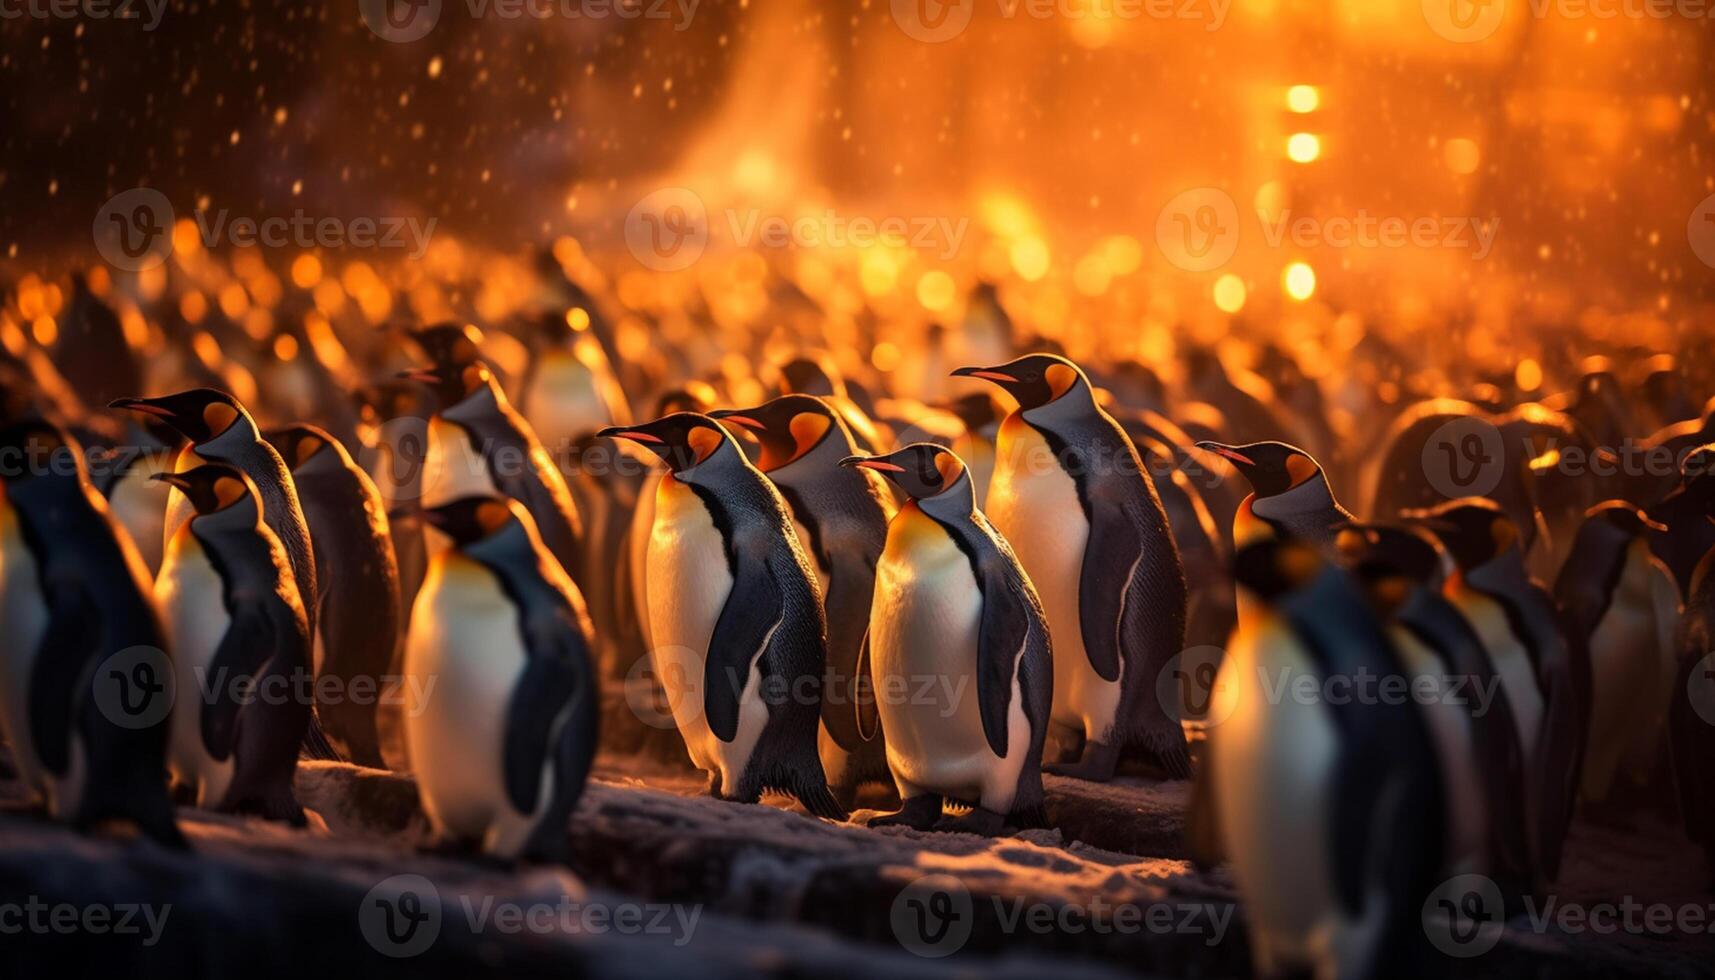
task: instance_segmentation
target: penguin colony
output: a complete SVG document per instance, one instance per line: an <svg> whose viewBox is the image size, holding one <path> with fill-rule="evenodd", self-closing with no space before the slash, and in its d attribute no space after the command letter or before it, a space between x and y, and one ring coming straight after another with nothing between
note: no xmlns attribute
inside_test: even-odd
<svg viewBox="0 0 1715 980"><path fill-rule="evenodd" d="M1458 378L1400 393L1405 357L1372 336L1352 350L1355 372L1395 390L1352 394L1369 411L1336 411L1285 350L1265 343L1245 365L1193 343L1173 365L1070 359L1012 325L995 286L978 285L963 334L931 333L918 381L849 376L828 352L799 351L735 385L730 363L687 349L622 359L613 308L549 262L535 312L496 322L349 324L300 302L265 346L216 311L193 320L97 276L73 278L66 327L46 347L1 314L0 723L15 771L49 816L92 831L118 824L181 848L174 803L305 824L292 779L302 757L413 771L431 827L444 844L503 859L564 860L567 826L599 749L639 731L612 692L650 688L713 797L745 804L782 793L816 818L843 821L865 801L868 825L997 835L1050 820L1043 774L1104 782L1120 771L1194 782L1191 838L1202 862L1228 861L1246 906L1258 972L1368 977L1423 960L1421 908L1449 875L1488 874L1511 903L1554 887L1572 814L1648 805L1677 811L1715 873L1715 705L1710 669L1715 632L1715 404L1690 400L1696 378L1667 356L1619 352L1554 367L1565 389L1537 400L1510 378ZM1281 696L1273 677L1309 678L1318 691L1361 678L1483 695L1396 699ZM1610 460L1620 446L1644 446L1673 469L1572 471L1567 454ZM1444 492L1450 475L1486 466L1481 496ZM1186 654L1212 645L1222 655L1192 671Z"/></svg>

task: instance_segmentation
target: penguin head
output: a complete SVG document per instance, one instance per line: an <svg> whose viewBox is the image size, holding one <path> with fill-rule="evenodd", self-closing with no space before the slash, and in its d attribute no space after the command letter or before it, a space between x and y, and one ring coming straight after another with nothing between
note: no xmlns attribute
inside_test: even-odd
<svg viewBox="0 0 1715 980"><path fill-rule="evenodd" d="M826 355L818 353L794 358L780 367L779 387L782 394L796 393L827 397L845 397L845 388L842 375Z"/></svg>
<svg viewBox="0 0 1715 980"><path fill-rule="evenodd" d="M735 432L747 432L761 442L762 454L757 464L764 472L776 469L811 451L840 426L835 414L821 398L803 394L788 394L750 409L713 411L707 414L720 420ZM851 440L845 439L848 449Z"/></svg>
<svg viewBox="0 0 1715 980"><path fill-rule="evenodd" d="M189 470L171 473L157 473L150 477L152 481L165 483L178 489L190 500L198 516L216 514L247 500L254 501L254 487L241 470L223 463L207 463Z"/></svg>
<svg viewBox="0 0 1715 980"><path fill-rule="evenodd" d="M1715 497L1715 443L1709 443L1697 447L1686 454L1681 464L1681 476L1683 485L1691 492L1700 493L1707 497Z"/></svg>
<svg viewBox="0 0 1715 980"><path fill-rule="evenodd" d="M1268 441L1236 446L1206 440L1196 443L1197 448L1216 454L1230 461L1248 481L1259 498L1276 496L1319 477L1322 471L1316 460L1305 451L1284 442Z"/></svg>
<svg viewBox="0 0 1715 980"><path fill-rule="evenodd" d="M299 423L268 431L264 437L280 454L290 471L296 472L322 454L333 451L334 437L316 426Z"/></svg>
<svg viewBox="0 0 1715 980"><path fill-rule="evenodd" d="M481 360L480 345L484 337L475 325L445 322L417 330L411 334L412 339L430 361L437 373L454 373Z"/></svg>
<svg viewBox="0 0 1715 980"><path fill-rule="evenodd" d="M1520 549L1520 535L1518 527L1498 504L1486 498L1459 498L1428 509L1405 511L1401 514L1432 533L1447 550L1460 569L1467 570L1481 566L1511 551Z"/></svg>
<svg viewBox="0 0 1715 980"><path fill-rule="evenodd" d="M1046 353L1032 353L995 367L961 367L950 373L957 377L972 377L990 381L1003 389L1016 400L1021 411L1041 407L1079 390L1088 394L1090 390L1088 382L1082 371L1071 361L1059 355Z"/></svg>
<svg viewBox="0 0 1715 980"><path fill-rule="evenodd" d="M705 415L689 412L677 412L647 423L629 426L612 426L601 429L596 434L600 437L627 439L651 451L664 462L675 476L682 476L695 469L719 452L724 445L732 444L731 436L713 419Z"/></svg>
<svg viewBox="0 0 1715 980"><path fill-rule="evenodd" d="M1415 527L1380 523L1353 522L1341 528L1335 538L1336 551L1362 578L1373 582L1400 579L1439 589L1443 577L1445 553L1434 538Z"/></svg>
<svg viewBox="0 0 1715 980"><path fill-rule="evenodd" d="M954 487L965 473L965 464L951 449L932 443L923 442L911 444L891 453L873 456L853 455L841 460L840 465L874 470L888 479L914 500L925 500L939 496Z"/></svg>
<svg viewBox="0 0 1715 980"><path fill-rule="evenodd" d="M478 360L463 366L449 364L427 369L411 370L400 372L398 377L423 384L430 388L443 409L456 405L488 384L492 376L483 362Z"/></svg>
<svg viewBox="0 0 1715 980"><path fill-rule="evenodd" d="M448 537L457 549L464 550L506 528L519 518L512 504L503 498L489 495L474 495L459 498L437 506L422 509L420 513L425 523Z"/></svg>
<svg viewBox="0 0 1715 980"><path fill-rule="evenodd" d="M655 418L681 412L706 413L718 401L718 395L714 388L706 382L694 379L686 382L682 387L670 389L662 393L656 403Z"/></svg>
<svg viewBox="0 0 1715 980"><path fill-rule="evenodd" d="M240 403L229 393L211 388L196 388L173 394L152 398L119 398L110 403L109 408L124 409L157 419L172 427L193 443L200 445L210 442L232 430L242 423L248 423L249 415ZM253 434L254 424L249 423Z"/></svg>
<svg viewBox="0 0 1715 980"><path fill-rule="evenodd" d="M1266 604L1271 604L1276 600L1304 586L1323 570L1324 562L1315 548L1302 540L1290 538L1264 538L1243 546L1235 553L1233 568L1236 586Z"/></svg>
<svg viewBox="0 0 1715 980"><path fill-rule="evenodd" d="M1613 499L1599 503L1589 508L1584 515L1586 524L1600 523L1617 531L1627 540L1638 537L1647 531L1664 532L1670 530L1667 526L1652 519L1642 510L1626 500Z"/></svg>

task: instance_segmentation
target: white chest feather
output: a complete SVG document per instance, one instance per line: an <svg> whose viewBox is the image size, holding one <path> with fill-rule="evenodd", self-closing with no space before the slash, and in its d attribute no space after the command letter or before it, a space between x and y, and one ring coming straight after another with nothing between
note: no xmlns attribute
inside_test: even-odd
<svg viewBox="0 0 1715 980"><path fill-rule="evenodd" d="M498 492L490 475L487 464L462 428L437 415L429 422L427 447L422 476L422 506L428 508L471 495L494 495ZM518 460L515 465L525 465L523 460Z"/></svg>
<svg viewBox="0 0 1715 980"><path fill-rule="evenodd" d="M521 401L523 413L543 445L553 451L568 445L583 434L614 423L613 415L598 385L596 376L570 352L551 352L543 356Z"/></svg>
<svg viewBox="0 0 1715 980"><path fill-rule="evenodd" d="M1449 865L1460 871L1480 869L1486 814L1474 757L1471 709L1485 705L1475 690L1451 688L1450 669L1435 652L1404 627L1394 624L1387 630L1410 682L1439 693L1421 708L1436 750L1447 796Z"/></svg>
<svg viewBox="0 0 1715 980"><path fill-rule="evenodd" d="M1545 706L1533 663L1528 650L1513 631L1503 609L1495 600L1455 582L1448 584L1448 596L1472 625L1489 654L1509 703L1526 764L1533 765L1536 757L1537 737Z"/></svg>
<svg viewBox="0 0 1715 980"><path fill-rule="evenodd" d="M109 501L112 512L121 525L129 532L151 574L157 573L161 563L164 547L164 530L170 487L149 480L160 468L154 465L159 456L147 453L114 485Z"/></svg>
<svg viewBox="0 0 1715 980"><path fill-rule="evenodd" d="M176 695L170 721L169 765L176 781L195 790L199 804L217 805L224 797L234 771L231 758L218 762L208 755L201 733L201 709L206 700L205 691L224 690L238 679L220 676L213 669L213 661L232 621L224 603L222 579L188 525L182 525L169 541L154 589L154 598L162 616L174 668Z"/></svg>

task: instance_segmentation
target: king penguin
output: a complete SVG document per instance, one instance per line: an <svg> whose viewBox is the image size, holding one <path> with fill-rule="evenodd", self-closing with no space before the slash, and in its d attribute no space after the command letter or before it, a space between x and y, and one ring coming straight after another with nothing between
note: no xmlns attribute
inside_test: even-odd
<svg viewBox="0 0 1715 980"><path fill-rule="evenodd" d="M65 432L46 422L25 422L0 433L0 561L0 630L6 639L0 650L0 725L25 789L43 798L51 815L84 829L114 818L129 821L158 842L182 846L165 780L168 731L164 715L147 725L150 699L164 696L158 670L167 670L163 627L148 597L148 574L134 545L86 476L80 448ZM146 656L110 668L109 659L139 648ZM114 718L115 710L136 714Z"/></svg>
<svg viewBox="0 0 1715 980"><path fill-rule="evenodd" d="M788 792L815 816L844 820L846 815L829 791L817 748L821 683L827 659L827 628L812 564L800 545L785 500L718 423L704 414L676 413L645 424L603 429L599 435L628 439L656 453L669 468L658 484L645 568L654 670L665 688L675 720L694 765L708 773L710 792L724 799L755 803L765 788Z"/></svg>
<svg viewBox="0 0 1715 980"><path fill-rule="evenodd" d="M399 572L386 513L378 489L335 437L313 425L297 424L268 432L265 437L287 463L309 525L321 594L313 600L319 609L314 662L315 676L339 678L349 695L320 706L318 712L326 737L343 758L363 766L385 767L378 727L378 705L359 694L366 685L380 692L396 672L395 656L402 612Z"/></svg>
<svg viewBox="0 0 1715 980"><path fill-rule="evenodd" d="M1699 564L1692 578L1692 587L1676 637L1678 664L1669 724L1672 756L1680 800L1680 810L1687 836L1702 847L1705 862L1707 887L1715 890L1715 549L1711 549Z"/></svg>
<svg viewBox="0 0 1715 980"><path fill-rule="evenodd" d="M1484 498L1459 498L1429 510L1405 512L1440 540L1458 567L1444 585L1444 593L1482 639L1510 705L1528 775L1525 799L1526 829L1532 860L1532 879L1504 883L1522 895L1537 891L1558 877L1560 859L1578 785L1589 684L1589 663L1581 644L1573 645L1550 592L1528 574L1518 528L1498 505Z"/></svg>
<svg viewBox="0 0 1715 980"><path fill-rule="evenodd" d="M890 778L882 734L859 732L857 714L859 655L869 623L877 563L882 552L893 511L891 496L874 471L841 467L841 461L859 451L843 419L820 398L793 393L754 408L710 413L725 424L753 435L762 443L758 466L786 499L802 547L815 567L828 625L828 657L824 688L820 753L831 787L843 806L852 807L860 783Z"/></svg>
<svg viewBox="0 0 1715 980"><path fill-rule="evenodd" d="M844 464L881 472L909 498L889 525L885 548L878 563L867 656L879 722L887 737L887 757L903 803L899 812L871 819L870 826L898 825L994 835L1009 821L1025 827L1041 824L1043 800L1040 762L1052 709L1054 677L1048 620L1030 580L1005 539L977 508L970 476L957 455L943 447L920 442L883 456L851 456ZM922 678L940 678L950 702L898 694L920 689ZM941 821L943 797L973 806L970 815Z"/></svg>
<svg viewBox="0 0 1715 980"><path fill-rule="evenodd" d="M1554 596L1566 616L1568 626L1588 649L1591 673L1581 792L1586 804L1602 804L1618 780L1630 785L1649 781L1664 736L1666 719L1678 671L1674 639L1679 617L1679 591L1670 571L1650 553L1649 531L1667 531L1631 504L1614 499L1592 507L1575 535L1568 558L1555 583Z"/></svg>
<svg viewBox="0 0 1715 980"><path fill-rule="evenodd" d="M1054 637L1054 725L1083 744L1081 759L1045 767L1049 773L1099 781L1111 779L1124 752L1134 751L1172 778L1188 778L1191 769L1183 730L1154 694L1159 676L1183 650L1188 596L1183 568L1160 499L1134 447L1119 424L1097 404L1087 378L1075 364L1058 355L1031 354L994 368L961 368L952 373L993 382L1012 396L1019 406L1000 427L994 471L983 512L1012 547L1038 591Z"/></svg>
<svg viewBox="0 0 1715 980"><path fill-rule="evenodd" d="M1211 715L1224 719L1208 733L1208 771L1225 850L1250 923L1252 958L1258 976L1377 977L1418 958L1424 938L1420 912L1442 869L1442 786L1430 734L1416 705L1372 697L1280 697L1271 685L1312 677L1317 691L1338 692L1337 681L1402 673L1387 637L1354 579L1301 540L1261 539L1235 554L1236 586L1249 595L1216 679Z"/></svg>
<svg viewBox="0 0 1715 980"><path fill-rule="evenodd" d="M1335 498L1321 467L1309 453L1286 443L1271 440L1236 447L1204 440L1196 447L1230 460L1251 485L1253 491L1241 502L1233 524L1234 545L1240 548L1262 537L1298 537L1318 546L1331 547L1341 526L1355 519Z"/></svg>
<svg viewBox="0 0 1715 980"><path fill-rule="evenodd" d="M577 587L544 546L525 507L497 496L466 497L422 511L428 526L451 540L451 547L436 551L413 609L405 655L406 691L405 730L425 811L435 834L447 845L477 843L483 853L504 859L559 860L565 856L568 818L583 791L597 745L599 690L591 661L589 624Z"/></svg>
<svg viewBox="0 0 1715 980"><path fill-rule="evenodd" d="M440 407L430 420L422 484L425 507L471 495L497 493L519 501L530 513L545 544L575 582L582 573L580 548L581 522L563 475L528 423L512 406L484 362L475 356L474 327L457 328L444 326L419 331L415 336L434 361L431 369L409 372L403 375L433 387ZM441 334L457 330L460 337L448 342Z"/></svg>
<svg viewBox="0 0 1715 980"><path fill-rule="evenodd" d="M221 463L211 463L155 477L182 492L195 514L171 534L154 591L170 640L178 695L172 711L171 767L177 783L188 790L198 806L229 812L256 814L301 826L308 822L292 788L299 748L311 720L312 702L302 695L311 670L312 632L284 545L263 520L260 491L240 469Z"/></svg>

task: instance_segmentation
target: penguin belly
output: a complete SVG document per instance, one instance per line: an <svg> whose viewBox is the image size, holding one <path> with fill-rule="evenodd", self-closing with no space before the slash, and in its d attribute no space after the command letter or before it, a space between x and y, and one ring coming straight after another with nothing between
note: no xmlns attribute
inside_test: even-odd
<svg viewBox="0 0 1715 980"><path fill-rule="evenodd" d="M409 757L416 762L419 791L433 831L444 840L479 841L484 852L510 858L520 853L552 799L551 752L544 761L537 810L528 814L517 812L507 795L503 767L508 708L529 656L520 633L517 606L506 596L497 577L483 565L448 549L433 560L413 609L404 660L406 698L404 728Z"/></svg>
<svg viewBox="0 0 1715 980"><path fill-rule="evenodd" d="M1289 629L1273 616L1257 616L1241 622L1219 670L1214 696L1232 701L1215 709L1226 719L1210 733L1211 772L1224 836L1236 883L1251 921L1253 954L1258 975L1273 975L1319 964L1359 962L1369 942L1361 919L1352 919L1342 911L1333 882L1335 854L1329 827L1332 780L1340 750L1338 731L1322 704L1269 695L1279 680L1316 675L1311 660ZM1319 969L1316 976L1341 975Z"/></svg>
<svg viewBox="0 0 1715 980"><path fill-rule="evenodd" d="M1662 642L1672 635L1673 625L1663 626L1655 594L1657 574L1647 550L1646 541L1632 544L1605 613L1590 637L1589 648L1592 672L1592 699L1581 788L1585 797L1593 802L1606 799L1612 784L1636 746L1647 766L1649 752L1659 742L1673 679L1663 659Z"/></svg>
<svg viewBox="0 0 1715 980"><path fill-rule="evenodd" d="M1527 649L1513 632L1503 608L1492 598L1467 588L1455 587L1448 596L1470 623L1489 654L1511 708L1525 764L1534 766L1539 732L1545 706L1532 659Z"/></svg>
<svg viewBox="0 0 1715 980"><path fill-rule="evenodd" d="M137 547L151 576L158 573L163 556L166 518L170 487L149 480L153 475L164 468L157 464L158 454L145 454L134 463L112 488L109 498L110 507L115 517L130 535Z"/></svg>
<svg viewBox="0 0 1715 980"><path fill-rule="evenodd" d="M1112 682L1102 679L1091 665L1082 640L1080 593L1084 554L1090 531L1075 485L1041 435L1015 415L1003 422L984 512L1011 546L1039 594L1046 616L1053 645L1053 722L1082 731L1088 740L1110 741L1124 682L1125 658L1120 659L1121 677Z"/></svg>
<svg viewBox="0 0 1715 980"><path fill-rule="evenodd" d="M1440 764L1446 794L1447 820L1447 865L1452 874L1482 871L1485 866L1487 812L1475 763L1473 729L1468 707L1458 701L1470 699L1472 693L1452 690L1449 671L1443 658L1408 630L1396 624L1387 630L1400 659L1405 678L1415 691L1420 684L1435 695L1419 706L1429 729Z"/></svg>
<svg viewBox="0 0 1715 980"><path fill-rule="evenodd" d="M224 802L234 774L235 759L217 760L211 757L203 740L201 712L210 691L226 690L238 679L218 676L212 670L213 661L232 621L224 602L224 585L219 573L187 525L181 525L168 545L153 593L162 616L173 666L176 693L170 717L169 768L177 784L192 788L197 806L218 807Z"/></svg>
<svg viewBox="0 0 1715 980"><path fill-rule="evenodd" d="M461 427L438 415L429 421L427 443L421 482L421 503L424 508L431 508L463 497L477 495L503 496L496 487L486 462Z"/></svg>
<svg viewBox="0 0 1715 980"><path fill-rule="evenodd" d="M23 536L15 512L0 493L0 633L5 639L0 654L0 725L23 783L34 793L47 794L47 774L37 756L30 724L30 679L50 615L40 588L38 565Z"/></svg>
<svg viewBox="0 0 1715 980"><path fill-rule="evenodd" d="M592 372L570 351L551 351L542 355L537 364L529 387L521 399L522 413L544 447L554 454L563 450L583 434L614 423L613 414L598 389Z"/></svg>
<svg viewBox="0 0 1715 980"><path fill-rule="evenodd" d="M932 793L975 804L997 813L1010 813L1030 744L1030 732L1016 680L1011 696L1005 758L995 756L985 736L978 703L977 664L983 598L967 557L943 528L912 506L894 520L877 570L870 629L871 672L882 729L886 734L886 757L902 798Z"/></svg>
<svg viewBox="0 0 1715 980"><path fill-rule="evenodd" d="M693 490L670 476L663 476L657 491L654 518L646 555L646 576L650 623L652 661L691 759L699 769L719 775L722 796L740 796L740 784L769 716L760 694L761 675L753 662L740 698L738 726L733 742L722 741L709 729L704 711L705 668L710 642L733 583L722 537L705 505Z"/></svg>

